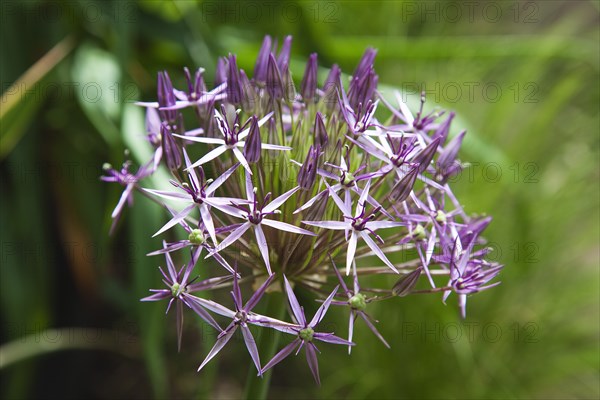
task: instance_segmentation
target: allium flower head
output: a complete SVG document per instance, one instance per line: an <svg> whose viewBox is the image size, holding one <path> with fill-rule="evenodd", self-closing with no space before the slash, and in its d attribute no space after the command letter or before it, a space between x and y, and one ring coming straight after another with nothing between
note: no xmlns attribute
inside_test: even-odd
<svg viewBox="0 0 600 400"><path fill-rule="evenodd" d="M374 318L382 308L369 306L390 299L428 292L445 302L456 294L461 316L465 316L467 296L492 288L503 266L485 259L490 250L482 235L492 218L468 215L452 191L450 178L465 166L459 159L461 145L468 137L464 131L454 135L455 113L436 110L428 111L423 94L418 110L411 110L402 92L377 90L379 79L375 69L376 49L367 49L350 77L334 64L324 82L318 81L318 54L310 54L300 82L294 80L289 66L297 60L288 35L279 46L269 35L263 40L251 75L239 68L235 53L218 59L214 87L207 87L203 68L183 69L184 88L174 88L168 72L158 72L156 101L137 103L147 108L145 134L155 153L134 173L128 161L120 170L107 166L103 180L124 185L124 191L112 215L116 222L126 202L131 204L136 190L155 201L164 212L165 222L154 235L164 235L163 248L149 254L166 256L167 271L160 270L165 286L142 300L168 300L176 303L178 340L181 344L183 313L187 308L221 332L200 366L200 370L223 349L236 332L241 332L252 363L261 375L290 355L304 350L311 374L320 383L317 356L319 343L354 346L354 322L360 318L384 345L403 345L394 338L384 339L377 329ZM293 341L282 348L262 367L260 357L263 351L255 342L250 329L251 325L294 336ZM348 312L348 341L335 332L323 332L318 328L332 303L337 314ZM290 308L289 318L261 314L259 300L275 290L287 294L287 302L276 303L280 309ZM307 294L321 306L309 321L292 288ZM160 169L171 177L157 187L141 187L141 181ZM226 271L225 277L211 277L213 260ZM172 258L189 254L186 265L177 271ZM198 283L193 275L194 267L210 277ZM214 318L228 320L223 330ZM242 293L246 285L249 300L244 303ZM336 265L344 264L345 276L338 272ZM372 275L381 275L381 279L367 280Z"/></svg>

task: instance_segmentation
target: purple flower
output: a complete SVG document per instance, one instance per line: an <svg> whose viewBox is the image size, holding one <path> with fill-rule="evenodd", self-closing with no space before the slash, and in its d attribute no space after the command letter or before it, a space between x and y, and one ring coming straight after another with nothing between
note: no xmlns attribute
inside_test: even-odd
<svg viewBox="0 0 600 400"><path fill-rule="evenodd" d="M456 161L457 155L465 135L467 131L463 131L456 136L455 136L441 152L438 158L436 168L437 169L436 178L440 181L445 182L448 178L452 176L462 168L461 164Z"/></svg>
<svg viewBox="0 0 600 400"><path fill-rule="evenodd" d="M372 100L376 90L378 81L378 77L375 73L373 64L376 54L376 49L368 48L365 52L352 76L348 93L349 102L347 103L354 109L359 108L363 105L367 106Z"/></svg>
<svg viewBox="0 0 600 400"><path fill-rule="evenodd" d="M172 171L178 170L181 165L181 151L173 136L173 132L182 129L182 117L180 113L176 125L171 126L164 122L161 125L161 142L164 159L168 168Z"/></svg>
<svg viewBox="0 0 600 400"><path fill-rule="evenodd" d="M153 146L155 150L153 158L153 169L156 170L157 169L162 158L163 148L162 150L161 127L162 123L159 115L157 110L153 108L147 108L146 113L146 125L147 139L152 146Z"/></svg>
<svg viewBox="0 0 600 400"><path fill-rule="evenodd" d="M421 162L426 168L431 159L426 158L433 155L439 139L436 139L429 147L420 142L420 136L414 136L405 135L398 138L394 138L388 133L386 137L379 136L379 142L365 135L360 136L357 141L349 137L348 139L369 154L381 160L386 164L377 171L384 174L394 171L400 180L417 165L421 171ZM444 187L421 174L417 177L427 184L439 190L444 190Z"/></svg>
<svg viewBox="0 0 600 400"><path fill-rule="evenodd" d="M354 323L359 315L365 322L369 328L386 347L391 348L387 342L375 327L370 316L366 314L365 310L369 301L364 294L360 293L360 287L358 282L358 278L355 274L353 277L353 290L349 290L345 283L334 262L331 258L332 265L344 292L348 299L346 302L338 301L332 301L332 305L346 306L350 307L349 325L348 341L352 343ZM348 345L348 352L350 355L352 347Z"/></svg>
<svg viewBox="0 0 600 400"><path fill-rule="evenodd" d="M233 299L235 310L231 310L219 304L212 301L200 298L193 299L200 305L218 314L232 319L232 321L219 335L215 344L199 367L198 372L213 358L217 355L220 351L229 341L238 328L241 329L246 346L251 357L260 375L262 375L259 353L253 336L247 324L261 325L268 327L270 326L260 322L263 317L258 314L253 313L252 310L259 302L266 290L273 280L276 275L271 275L260 287L244 305L243 303L237 274L234 274L233 290L231 292Z"/></svg>
<svg viewBox="0 0 600 400"><path fill-rule="evenodd" d="M147 192L159 197L185 203L186 207L178 213L157 232L152 236L157 236L181 222L198 206L202 220L208 231L214 243L217 244L215 229L211 215L209 206L218 208L223 205L228 204L232 198L218 197L214 197L213 194L229 177L237 168L239 164L235 164L215 180L205 181L203 169L199 167L199 177L192 166L186 151L184 150L184 155L187 167L189 184L185 183L180 184L171 180L171 183L181 191L177 192L171 192L159 190L147 189L143 189Z"/></svg>
<svg viewBox="0 0 600 400"><path fill-rule="evenodd" d="M354 216L352 216L351 208L346 205L327 184L331 196L340 210L342 211L345 221L301 221L305 224L326 229L340 230L344 230L348 241L346 269L346 274L349 275L351 266L353 262L357 246L358 238L362 238L375 255L386 264L389 268L398 274L398 271L385 255L374 240L368 234L374 235L383 244L383 240L374 231L378 229L392 228L404 225L406 224L402 222L390 221L374 221L375 213L366 214L366 203L370 187L370 181L368 181L361 194L357 204ZM350 232L350 236L348 240L348 232Z"/></svg>
<svg viewBox="0 0 600 400"><path fill-rule="evenodd" d="M353 104L348 98L341 83L339 86L341 92L339 96L339 104L342 116L346 122L350 132L354 135L358 135L366 132L371 127L378 124L374 121L374 115L378 105L378 101L373 102L369 100L363 103Z"/></svg>
<svg viewBox="0 0 600 400"><path fill-rule="evenodd" d="M125 189L113 214L113 228L126 202L131 204L133 189L138 189L170 213L170 219L155 235L161 234L175 226L181 236L148 255L166 254L168 270L162 271L166 287L142 300L169 299L169 306L176 301L178 345L181 341L183 311L187 306L221 332L198 370L202 369L231 339L235 333L240 331L259 376L293 352L304 350L314 379L319 382L317 341L351 346L355 321L361 318L377 338L389 347L366 310L368 303L419 293L443 293L443 302L454 292L464 318L467 296L492 287L502 265L485 260L490 251L481 235L492 219L488 217L470 217L450 188L450 180L464 165L457 159L465 132L449 137L455 114L434 110L425 112L425 93L414 114L398 91L392 91L393 105L377 91L378 77L374 67L377 50L367 49L348 81L334 63L322 88L318 84L318 54L309 56L297 94L291 71L291 35L284 39L280 49L275 39L265 36L257 58L251 80L238 65L235 53L217 59L214 89L207 89L203 67L193 71L183 68L186 85L182 90L175 89L166 70L158 73L156 102L137 103L146 107L146 134L155 151L151 160L133 173L128 162L119 171L108 166L102 180L120 183ZM292 322L254 313L253 309L275 280L273 272L281 271L315 295L315 300L323 304L309 323L285 275L281 283L287 294ZM263 367L249 325L265 327L293 335L293 339ZM243 305L240 286L243 278L228 263L232 243L240 245L243 264L266 280ZM348 341L331 333L315 332L318 325L331 304L349 308ZM196 282L191 273L202 252L205 259L212 257L232 275ZM140 189L139 181L157 169L161 160L172 177L173 190ZM233 308L193 293L232 286ZM374 279L375 287L364 288L363 276L400 273L393 285ZM192 254L190 262L176 272L170 253L184 249ZM346 276L353 270L352 283L339 272L330 254L345 258ZM415 290L424 270L432 288ZM380 265L361 265L355 259L376 256ZM215 314L229 319L227 328L221 331L213 318ZM392 115L383 122L376 115L382 104ZM335 274L343 291L336 299L337 288L330 278ZM411 256L400 265L390 262L397 256ZM290 175L289 163L299 167L297 176ZM187 154L191 151L201 155L192 162ZM432 279L437 277L447 280L444 287ZM386 228L385 242L377 230ZM205 170L214 175L215 180L207 179ZM329 253L333 270L326 259Z"/></svg>
<svg viewBox="0 0 600 400"><path fill-rule="evenodd" d="M327 194L333 192L337 194L340 190L344 190L344 203L349 210L351 207L351 190L360 196L363 190L356 184L363 180L367 180L380 175L378 172L357 175L359 172L367 167L367 164L363 165L353 172L350 172L348 166L350 163L348 147L346 147L346 154L341 156L340 166L329 163L325 163L325 165L339 171L338 175L322 169L315 170L321 177L335 180L337 183L330 187L322 191L309 200L301 207L293 212L296 213L306 210L314 204L318 199ZM391 217L372 196L367 196L366 201L375 207L380 207L382 212L387 216Z"/></svg>
<svg viewBox="0 0 600 400"><path fill-rule="evenodd" d="M240 129L239 122L239 112L236 112L235 122L232 127L228 125L224 116L215 109L215 117L219 131L223 135L223 139L204 137L194 137L175 135L181 138L195 142L219 145L194 163L187 167L187 169L194 168L214 159L230 149L241 165L245 168L248 173L252 174L250 167L240 148L245 146L245 141L241 140L248 136L250 129L249 125L255 117L249 119ZM278 150L292 150L289 147L269 144L261 144L261 149ZM261 126L270 119L273 113L270 113L258 121L257 126Z"/></svg>
<svg viewBox="0 0 600 400"><path fill-rule="evenodd" d="M292 37L293 36L289 35L287 36L286 36L283 42L281 49L277 58L277 64L280 70L284 70L284 66L289 65L291 49Z"/></svg>
<svg viewBox="0 0 600 400"><path fill-rule="evenodd" d="M205 248L209 254L213 256L217 262L225 268L229 272L233 274L234 271L225 259L219 254L215 248L208 243L207 238L210 233L202 223L196 228L192 228L184 219L178 222L185 230L188 234L188 238L186 239L171 243L165 243L162 249L151 252L146 255L151 256L173 252L188 247L196 247ZM229 231L228 227L220 227L215 230L218 235ZM167 208L173 216L177 215L177 212L167 206Z"/></svg>
<svg viewBox="0 0 600 400"><path fill-rule="evenodd" d="M268 60L267 66L266 85L266 90L270 97L271 101L282 99L284 91L282 78L280 68L277 63L273 54L270 54Z"/></svg>
<svg viewBox="0 0 600 400"><path fill-rule="evenodd" d="M120 170L116 170L109 164L105 164L104 170L107 175L100 178L103 182L114 182L126 186L116 206L111 215L113 221L111 225L110 232L112 234L121 215L125 203L129 203L130 207L133 203L133 192L139 181L150 175L154 172L154 159L150 162L140 167L134 175L128 171L131 166L131 161L126 161Z"/></svg>
<svg viewBox="0 0 600 400"><path fill-rule="evenodd" d="M137 105L143 106L149 108L159 109L163 118L167 123L171 123L177 119L179 114L174 111L188 107L193 107L210 104L212 102L226 99L228 94L224 91L228 88L226 82L219 84L212 91L207 91L203 76L204 69L198 69L192 79L189 69L185 66L184 71L187 84L187 91L178 90L173 87L167 73L159 73L159 102L136 102Z"/></svg>
<svg viewBox="0 0 600 400"><path fill-rule="evenodd" d="M400 93L396 91L395 94L396 99L399 105L399 110L397 110L381 95L379 96L391 112L398 118L404 122L395 128L397 128L406 133L417 133L426 138L425 132L439 128L435 122L439 115L433 112L427 115L423 115L423 108L425 101L425 96L423 92L421 95L421 103L420 108L416 116L413 115Z"/></svg>
<svg viewBox="0 0 600 400"><path fill-rule="evenodd" d="M406 204L404 205L406 213L402 217L408 224L411 235L416 241L416 248L427 276L432 287L435 288L435 284L431 275L429 265L433 257L438 238L442 248L449 247L448 243L454 241L458 236L456 224L453 220L454 216L459 214L462 210L458 208L448 212L444 212L444 204L436 200L431 196L430 192L427 188L425 191L426 201L425 203L413 194L411 197L417 208L414 212L410 212ZM427 232L424 225L431 222L431 227L429 232ZM416 222L416 226L412 225Z"/></svg>
<svg viewBox="0 0 600 400"><path fill-rule="evenodd" d="M465 251L461 251L461 246L458 245L459 239L455 239L455 244L452 251L452 258L450 262L450 276L449 285L458 296L462 319L466 317L466 301L467 295L491 288L500 284L500 282L496 282L488 285L487 283L498 275L504 266L496 263L489 263L476 257L486 254L488 248L478 254L472 253L476 240L476 236L474 236ZM445 302L451 292L448 290L444 292L443 301Z"/></svg>
<svg viewBox="0 0 600 400"><path fill-rule="evenodd" d="M303 309L299 304L297 299L286 277L284 275L285 287L293 317L299 325L288 328L285 332L297 335L295 339L274 356L263 368L261 372L263 373L277 364L289 355L296 349L296 355L304 347L308 364L311 371L316 382L320 385L320 381L317 357L317 352L321 353L313 342L317 340L328 343L352 346L354 343L347 341L336 336L332 333L315 332L316 327L324 317L339 287L337 286L319 308L310 322L307 322Z"/></svg>
<svg viewBox="0 0 600 400"><path fill-rule="evenodd" d="M183 309L182 304L184 304L193 310L203 319L209 324L221 332L221 329L215 320L204 310L196 305L192 298L191 293L207 290L211 289L217 285L231 279L231 276L227 276L209 279L195 283L189 280L191 274L201 253L202 248L197 248L191 255L189 263L177 272L169 253L165 253L167 264L167 274L159 267L160 272L163 276L163 281L168 289L150 289L153 294L140 300L143 301L156 301L166 299L170 299L166 310L167 314L173 302L176 301L178 350L181 346L183 322Z"/></svg>
<svg viewBox="0 0 600 400"><path fill-rule="evenodd" d="M236 57L234 55L230 54L228 58L228 77L227 81L228 89L228 101L233 104L237 105L241 103L243 92L239 70L237 67Z"/></svg>
<svg viewBox="0 0 600 400"><path fill-rule="evenodd" d="M163 71L158 73L158 107L163 108L173 106L176 104L176 100L173 87L169 76L167 72ZM161 118L169 124L174 124L178 117L178 113L172 110L165 109L160 111Z"/></svg>
<svg viewBox="0 0 600 400"><path fill-rule="evenodd" d="M219 246L219 251L229 246L241 237L248 229L253 228L259 250L265 262L269 275L272 275L269 259L269 251L266 238L263 231L262 226L265 225L282 231L300 234L310 235L314 236L314 233L287 223L266 218L267 216L279 213L278 208L282 205L300 188L296 187L286 192L269 203L270 193L267 194L261 204L259 204L256 195L256 190L253 186L249 175L246 175L246 189L247 201L240 202L236 200L232 200L230 206L225 206L219 207L220 210L233 216L246 221L236 228Z"/></svg>

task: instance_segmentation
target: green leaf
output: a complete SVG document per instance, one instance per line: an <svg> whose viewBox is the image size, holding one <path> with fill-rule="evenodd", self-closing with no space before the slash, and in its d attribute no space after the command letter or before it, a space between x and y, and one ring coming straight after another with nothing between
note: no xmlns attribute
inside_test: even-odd
<svg viewBox="0 0 600 400"><path fill-rule="evenodd" d="M77 51L72 71L72 77L75 82L77 99L84 112L91 122L109 145L114 146L118 145L120 135L117 122L120 116L120 103L122 87L120 69L118 63L112 54L88 44L84 44Z"/></svg>

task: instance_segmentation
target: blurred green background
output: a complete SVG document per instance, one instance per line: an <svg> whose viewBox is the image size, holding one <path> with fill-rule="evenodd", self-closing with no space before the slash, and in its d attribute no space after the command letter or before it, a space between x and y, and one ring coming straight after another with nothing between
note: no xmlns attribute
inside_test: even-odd
<svg viewBox="0 0 600 400"><path fill-rule="evenodd" d="M177 354L173 315L164 316L164 304L141 304L138 300L159 283L156 267L165 261L143 255L160 244L149 236L166 217L139 196L135 208L127 209L117 234L109 238L110 214L120 194L120 187L99 182L102 162L122 163L124 148L132 148L134 159L147 156L147 148L139 146L144 132L142 112L130 102L155 99L155 72L166 68L178 87L183 83L182 66L204 67L212 80L217 57L237 52L239 66L251 72L263 35L293 35L293 77L300 80L306 56L317 51L322 68L337 63L350 74L367 46L378 48L376 67L382 85L403 90L411 103L421 89L427 92L427 109L437 106L457 111L454 129L468 129L461 157L473 165L456 180L454 188L468 212L493 214L494 221L485 234L497 249L492 256L506 265L499 287L471 297L466 321L460 321L454 299L445 307L438 296L415 295L373 307L372 312L393 349L385 349L362 324L357 324L356 346L350 359L344 349L323 346L320 362L322 388L315 387L303 357L293 357L274 369L271 398L540 398L596 398L600 397L599 242L599 1L484 1L465 3L384 1L315 2L73 1L2 1L0 61L2 87L0 165L1 348L0 391L3 398L43 397L138 398L236 398L242 395L250 360L239 339L226 349L200 374L194 372L213 342L215 336L191 318L187 319L182 353ZM347 315L338 312L328 323L345 329Z"/></svg>

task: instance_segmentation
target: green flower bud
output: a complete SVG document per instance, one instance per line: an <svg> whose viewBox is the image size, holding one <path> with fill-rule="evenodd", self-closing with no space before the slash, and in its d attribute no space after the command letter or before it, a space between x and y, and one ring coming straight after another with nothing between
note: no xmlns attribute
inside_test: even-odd
<svg viewBox="0 0 600 400"><path fill-rule="evenodd" d="M205 241L203 232L199 229L195 229L190 232L188 239L192 244L197 245L202 245Z"/></svg>
<svg viewBox="0 0 600 400"><path fill-rule="evenodd" d="M421 224L417 224L412 233L413 237L414 237L417 239L421 240L426 238L426 232L424 228Z"/></svg>
<svg viewBox="0 0 600 400"><path fill-rule="evenodd" d="M179 283L174 283L174 284L171 288L171 290L173 297L177 297L180 293L180 291L181 287L180 287Z"/></svg>
<svg viewBox="0 0 600 400"><path fill-rule="evenodd" d="M354 175L346 171L342 184L346 186L349 186L353 183L355 179Z"/></svg>
<svg viewBox="0 0 600 400"><path fill-rule="evenodd" d="M446 223L447 219L446 215L443 211L439 210L438 209L435 217L436 221L440 222L441 223Z"/></svg>
<svg viewBox="0 0 600 400"><path fill-rule="evenodd" d="M363 311L364 310L365 310L367 305L365 296L361 293L357 293L357 294L353 296L349 299L348 304L354 309Z"/></svg>
<svg viewBox="0 0 600 400"><path fill-rule="evenodd" d="M309 328L302 329L299 333L299 337L303 340L309 342L311 342L313 339L314 331L312 328L308 327Z"/></svg>

